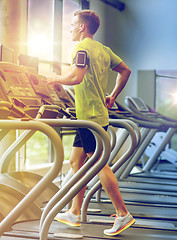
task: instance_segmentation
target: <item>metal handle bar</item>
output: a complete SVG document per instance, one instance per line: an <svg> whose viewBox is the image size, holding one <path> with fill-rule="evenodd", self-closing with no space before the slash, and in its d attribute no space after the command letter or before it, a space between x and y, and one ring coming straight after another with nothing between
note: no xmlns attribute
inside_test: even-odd
<svg viewBox="0 0 177 240"><path fill-rule="evenodd" d="M69 202L70 202L73 197L92 179L104 166L106 164L109 157L110 151L110 142L107 134L103 128L97 124L92 122L86 121L77 120L76 122L78 127L86 127L93 130L98 133L101 138L103 142L103 153L100 159L97 163L96 162L92 168L93 162L91 157L84 165L72 178L61 190L62 192L65 187L65 192L68 188L69 191L66 194L61 200L62 195L60 197L61 192L60 191L56 194L52 200L53 202L53 199L61 199L52 209L45 217L42 216L41 220L41 224L40 239L42 240L46 240L48 232L50 225L54 218L57 213ZM57 126L58 121L63 121L61 120L51 120L40 119L40 121L44 121L49 124L53 126ZM74 120L65 120L68 124L68 126L76 126L74 123ZM49 204L50 206L50 201L47 207L47 208L48 208L50 209ZM94 162L98 160L96 159L95 158Z"/></svg>
<svg viewBox="0 0 177 240"><path fill-rule="evenodd" d="M13 156L32 136L35 132L36 131L30 130L25 130L11 145L3 154L0 160L0 173L3 173L8 172L8 168ZM55 109L59 111L60 113L61 109L62 108L56 105L42 105L39 110L37 115L36 118L37 119L41 118L45 110L50 109ZM2 101L4 102L0 102L3 106L11 107L12 104ZM67 111L66 113L68 114ZM68 115L71 116L73 115Z"/></svg>
<svg viewBox="0 0 177 240"><path fill-rule="evenodd" d="M51 140L54 148L55 157L53 165L49 171L36 185L19 203L2 221L0 224L0 236L8 229L26 208L28 208L29 204L36 199L39 195L46 187L46 185L54 180L58 174L62 166L62 164L64 157L63 149L61 140L59 136L54 129L49 126L48 125L41 122L32 121L24 122L16 120L0 120L0 128L3 129L32 129L36 131L38 130L42 132L48 136Z"/></svg>
<svg viewBox="0 0 177 240"><path fill-rule="evenodd" d="M109 124L108 130L110 134L111 148L111 152L113 150L116 144L116 133L114 128L110 125Z"/></svg>
<svg viewBox="0 0 177 240"><path fill-rule="evenodd" d="M77 171L73 178L73 174L70 175L70 178L67 179L67 181L55 196L53 196L46 206L44 210L42 215L41 220L40 226L42 226L44 219L52 208L57 204L57 203L70 189L85 173L91 167L92 167L95 162L100 156L102 152L103 148L102 142L101 140L95 132L93 132L96 138L96 149L93 155L84 165L81 170ZM82 125L84 126L79 125L79 127L88 127L88 125ZM75 126L76 126L76 124L72 125ZM56 126L58 125L53 125Z"/></svg>

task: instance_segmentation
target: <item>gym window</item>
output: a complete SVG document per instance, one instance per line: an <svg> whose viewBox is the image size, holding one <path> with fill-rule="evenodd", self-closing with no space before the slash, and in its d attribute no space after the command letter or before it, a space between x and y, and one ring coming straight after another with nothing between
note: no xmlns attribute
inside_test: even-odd
<svg viewBox="0 0 177 240"><path fill-rule="evenodd" d="M29 56L38 57L39 59L39 72L43 74L50 74L53 70L53 62L57 62L61 64L61 69L63 72L67 68L70 63L71 52L74 45L71 38L70 33L70 26L74 11L81 9L85 1L77 0L28 0L28 49L27 53Z"/></svg>
<svg viewBox="0 0 177 240"><path fill-rule="evenodd" d="M84 3L89 1L73 0L28 0L28 37L27 54L28 56L37 57L39 60L39 64L38 68L40 74L50 74L53 70L53 62L57 62L60 69L55 69L58 73L62 72L63 75L70 67L70 60L72 49L73 43L70 34L70 26L74 11L81 9ZM46 165L50 164L51 160L51 154L52 149L50 143L45 135L39 132L38 132L26 143L26 156L25 161L22 165L22 168L31 169L40 167ZM63 139L65 147L65 159L68 159L70 154L72 143L73 136L63 136ZM39 160L38 156L42 156Z"/></svg>

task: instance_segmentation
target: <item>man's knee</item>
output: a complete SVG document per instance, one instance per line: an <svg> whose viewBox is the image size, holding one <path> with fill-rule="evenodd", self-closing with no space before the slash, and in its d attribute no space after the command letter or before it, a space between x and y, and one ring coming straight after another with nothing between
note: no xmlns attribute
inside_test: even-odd
<svg viewBox="0 0 177 240"><path fill-rule="evenodd" d="M87 156L83 150L84 149L79 148L75 148L71 155L70 159L70 163L71 167L75 170L75 169L78 170L83 164Z"/></svg>
<svg viewBox="0 0 177 240"><path fill-rule="evenodd" d="M76 163L76 159L70 159L70 164L73 169L77 164Z"/></svg>
<svg viewBox="0 0 177 240"><path fill-rule="evenodd" d="M72 168L74 173L78 171L83 165L83 162L81 161L79 161L75 159L70 159L70 163L71 167Z"/></svg>

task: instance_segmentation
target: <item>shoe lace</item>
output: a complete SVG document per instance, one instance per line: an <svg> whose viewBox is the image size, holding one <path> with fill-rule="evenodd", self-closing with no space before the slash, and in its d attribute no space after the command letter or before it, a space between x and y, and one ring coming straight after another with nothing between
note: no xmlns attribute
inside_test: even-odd
<svg viewBox="0 0 177 240"><path fill-rule="evenodd" d="M119 217L115 214L111 214L113 215L110 215L110 217L114 217L118 218Z"/></svg>
<svg viewBox="0 0 177 240"><path fill-rule="evenodd" d="M116 219L114 220L118 219L118 216L116 214L112 214L112 215L109 216L111 217L115 217ZM116 223L116 222L115 220L113 226L114 227Z"/></svg>

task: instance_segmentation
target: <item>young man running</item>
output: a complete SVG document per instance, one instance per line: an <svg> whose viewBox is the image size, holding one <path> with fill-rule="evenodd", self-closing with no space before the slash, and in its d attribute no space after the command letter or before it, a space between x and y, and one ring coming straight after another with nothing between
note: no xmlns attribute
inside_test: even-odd
<svg viewBox="0 0 177 240"><path fill-rule="evenodd" d="M49 81L52 82L58 82L65 85L74 85L75 97L76 115L77 119L88 120L95 122L100 125L101 125L106 131L109 123L108 109L112 107L117 97L127 83L129 76L131 72L124 62L109 48L94 40L93 37L100 25L100 20L98 15L94 12L90 10L83 10L75 12L71 26L72 41L78 41L72 53L72 70L67 75L61 76L56 76ZM133 224L135 221L131 214L127 210L120 193L117 180L109 166L106 164L104 168L98 173L101 183L107 194L111 200L116 210L115 221L113 227L104 231L105 235L113 236L118 234ZM93 134L87 129L79 129L76 135L74 142L70 159L70 163L74 174L82 167L87 156L91 157L95 150L96 144ZM80 213L85 191L84 187L73 199L71 208L67 212L57 214L55 219L71 226L81 226L81 220ZM110 69L118 73L115 86L110 95L106 97L106 93L108 81L108 77Z"/></svg>

